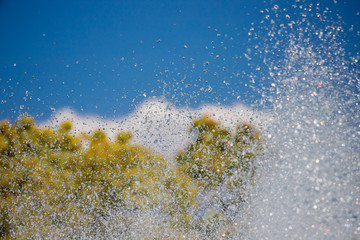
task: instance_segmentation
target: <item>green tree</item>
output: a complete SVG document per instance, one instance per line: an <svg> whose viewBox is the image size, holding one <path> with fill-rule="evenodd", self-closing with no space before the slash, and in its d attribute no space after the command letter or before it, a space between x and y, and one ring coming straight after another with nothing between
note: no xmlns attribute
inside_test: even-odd
<svg viewBox="0 0 360 240"><path fill-rule="evenodd" d="M228 235L234 223L232 219L234 214L230 212L229 206L234 206L238 210L249 194L249 184L254 183L257 164L256 159L262 152L262 145L261 134L253 125L246 123L239 124L234 133L222 127L219 122L205 115L201 118L193 121L190 132L198 134L196 139L187 145L187 147L176 156L176 160L178 167L183 174L188 176L193 179L198 186L202 189L199 193L197 201L202 205L208 205L208 209L203 209L198 220L193 220L193 226L210 238L218 238L223 235ZM232 197L229 199L225 198L229 193Z"/></svg>
<svg viewBox="0 0 360 240"><path fill-rule="evenodd" d="M244 173L252 182L256 167L254 163L256 156L260 154L262 150L261 135L259 131L253 126L247 123L240 124L237 126L235 134L231 134L230 131L220 126L220 123L204 115L201 119L194 120L189 132L198 132L197 137L195 141L191 143L181 152L177 155L176 160L179 167L183 172L192 178L200 185L204 187L217 186L224 183L233 186L241 185L242 179L236 176L243 177Z"/></svg>

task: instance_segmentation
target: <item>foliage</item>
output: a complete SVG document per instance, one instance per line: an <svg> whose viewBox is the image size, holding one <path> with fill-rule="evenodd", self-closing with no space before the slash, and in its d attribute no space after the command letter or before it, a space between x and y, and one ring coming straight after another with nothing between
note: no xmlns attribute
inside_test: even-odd
<svg viewBox="0 0 360 240"><path fill-rule="evenodd" d="M218 186L223 183L233 186L237 186L242 183L244 174L248 176L248 180L252 181L256 169L254 163L256 155L260 154L261 150L261 134L254 126L244 123L237 126L235 134L232 135L229 131L221 127L219 123L204 115L202 118L194 121L192 126L189 132L198 131L197 137L194 143L189 144L186 149L177 155L176 160L182 171L188 175L201 185L205 187L214 186ZM235 177L240 175L242 178Z"/></svg>
<svg viewBox="0 0 360 240"><path fill-rule="evenodd" d="M153 154L149 149L131 143L131 132L120 132L114 141L110 141L104 131L96 130L89 136L72 134L72 123L68 121L61 124L57 130L38 128L33 119L23 115L13 124L3 120L0 125L0 237L5 239L50 238L74 238L79 237L90 238L96 236L106 237L107 231L110 227L103 222L110 222L114 212L121 216L115 221L121 222L124 227L123 233L129 229L137 212L157 211L169 217L170 227L177 237L186 233L190 236L188 231L202 225L209 227L205 222L229 222L218 212L213 212L196 220L193 213L197 209L203 189L210 189L225 185L231 188L241 187L245 176L253 181L255 169L254 159L261 151L261 136L258 130L248 124L239 125L234 134L221 127L219 123L205 116L194 121L190 131L198 131L197 139L176 156L176 166L163 156ZM158 235L162 236L164 229L159 228ZM89 141L88 145L83 143Z"/></svg>
<svg viewBox="0 0 360 240"><path fill-rule="evenodd" d="M246 123L239 124L233 134L228 130L220 126L220 123L212 119L205 115L201 118L194 121L190 131L198 134L195 141L191 143L175 157L181 173L188 176L200 187L197 202L202 202L201 205L208 205L207 209L200 215L200 220L193 225L203 232L209 239L218 238L219 234L215 229L224 229L221 235L227 236L230 234L228 229L236 223L233 219L237 211L241 211L243 203L248 198L249 190L249 185L253 184L255 180L255 173L257 166L256 161L256 157L262 154L262 147L261 134L253 125ZM222 195L231 195L227 198Z"/></svg>

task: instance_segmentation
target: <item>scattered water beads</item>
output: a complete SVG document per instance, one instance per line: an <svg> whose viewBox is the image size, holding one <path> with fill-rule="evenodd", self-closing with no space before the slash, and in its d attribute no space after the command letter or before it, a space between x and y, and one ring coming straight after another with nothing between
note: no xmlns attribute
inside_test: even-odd
<svg viewBox="0 0 360 240"><path fill-rule="evenodd" d="M297 1L285 7L280 3L262 11L264 17L259 26L253 23L248 34L250 38L249 48L244 55L253 71L249 75L249 86L256 82L260 86L256 89L263 97L260 102L260 107L273 106L273 116L264 132L265 144L260 147L251 141L260 136L244 126L234 133L222 128L215 122L203 119L194 122L192 134L193 142L176 156L177 169L163 157L155 155L142 147L129 145L131 134L124 132L114 142L110 142L102 131L95 132L91 139L86 134L81 136L91 142L83 152L78 149L82 139L73 138L68 132L71 127L67 122L57 132L47 131L30 131L31 122L19 122L21 131L16 131L7 139L1 136L0 146L2 151L11 145L14 162L2 156L6 166L17 171L7 171L8 176L19 175L27 177L8 182L16 184L11 194L17 194L17 187L29 186L30 191L14 200L15 206L7 200L1 213L1 220L13 217L14 221L3 221L0 227L0 234L18 225L18 236L47 237L77 238L138 239L217 239L221 238L274 239L356 239L360 236L359 218L359 133L359 90L358 69L354 66L358 61L358 55L348 61L343 36L346 32L341 26L341 20L331 18L329 9L318 4L309 4ZM175 89L182 93L184 88L211 92L215 91L210 84L205 87L191 85L189 81L191 71L180 75L176 65L173 69L159 70L159 78L163 83L163 96L175 94ZM225 61L209 43L211 60L196 65L191 59L180 66L186 69L196 69L199 65L204 75L217 60ZM178 85L160 77L170 73L185 84ZM211 69L212 74L228 70L222 66L218 69ZM257 157L257 165L252 164L254 152L261 152ZM232 87L228 80L222 80L223 86ZM1 127L1 131L9 130L5 122ZM37 166L35 170L24 171L30 166ZM185 44L183 48L190 50L192 46ZM147 97L149 93L141 92L142 97ZM61 231L53 231L57 226ZM2 197L6 189L2 188ZM65 189L70 192L61 193ZM58 191L52 187L58 186Z"/></svg>
<svg viewBox="0 0 360 240"><path fill-rule="evenodd" d="M329 9L321 7L320 4L310 4L298 3L288 10L277 6L272 10L264 11L266 24L258 32L259 39L264 41L259 43L257 38L254 43L259 45L257 54L264 59L263 69L269 69L269 72L258 72L257 79L271 82L270 87L262 93L273 106L275 119L267 130L271 136L271 142L276 150L264 158L268 166L276 166L264 171L264 182L258 185L259 191L254 210L254 239L307 239L312 238L357 239L360 234L359 221L360 211L357 197L360 193L358 182L360 174L358 155L359 136L355 136L359 117L359 81L358 77L359 70L351 65L352 60L346 52L343 37L345 33L340 20L331 18ZM301 9L292 14L293 9Z"/></svg>

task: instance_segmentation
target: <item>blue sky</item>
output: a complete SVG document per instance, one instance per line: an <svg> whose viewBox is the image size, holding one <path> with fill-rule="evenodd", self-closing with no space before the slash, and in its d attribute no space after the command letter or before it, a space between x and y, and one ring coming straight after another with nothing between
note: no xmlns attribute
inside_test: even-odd
<svg viewBox="0 0 360 240"><path fill-rule="evenodd" d="M245 56L250 47L248 31L252 27L256 27L263 16L259 10L270 8L276 3L286 7L293 1L242 1L91 1L36 1L4 0L0 3L0 119L14 119L20 114L26 112L38 119L47 119L52 113L52 109L69 107L78 112L96 114L106 118L125 115L145 99L152 96L164 96L175 105L197 107L205 103L229 105L239 102L250 105L262 97L256 90L266 86L267 82L251 83L249 79L252 70L248 67L249 61ZM360 51L356 41L359 39L360 23L360 1L317 1L333 10L333 16L341 15L345 30L354 25L354 30L344 35L347 42L347 51L354 54ZM256 65L256 59L251 63Z"/></svg>

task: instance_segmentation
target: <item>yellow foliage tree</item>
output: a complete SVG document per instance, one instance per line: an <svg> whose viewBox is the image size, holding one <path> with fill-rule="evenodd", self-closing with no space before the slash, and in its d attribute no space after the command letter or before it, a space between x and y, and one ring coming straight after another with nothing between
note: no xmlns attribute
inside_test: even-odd
<svg viewBox="0 0 360 240"><path fill-rule="evenodd" d="M131 143L131 132L120 132L114 141L109 140L104 131L96 130L88 138L89 143L86 148L82 143L84 136L72 134L72 124L69 120L61 124L57 130L38 128L31 117L22 116L13 124L3 120L0 125L0 238L8 239L55 238L71 238L75 236L92 237L106 235L106 227L103 222L112 211L128 212L157 210L170 217L170 224L177 236L188 234L186 229L193 229L194 220L191 211L197 208L197 199L201 188L215 187L224 184L231 186L240 186L243 178L237 178L240 172L253 178L255 169L254 163L256 155L261 151L261 135L256 128L248 124L239 125L233 135L216 121L206 117L194 121L191 131L198 130L198 137L194 143L190 143L186 149L176 156L176 166L163 156L154 154L148 149ZM222 217L216 212L209 222ZM127 225L131 224L125 215L121 219ZM165 230L159 228L158 237Z"/></svg>

